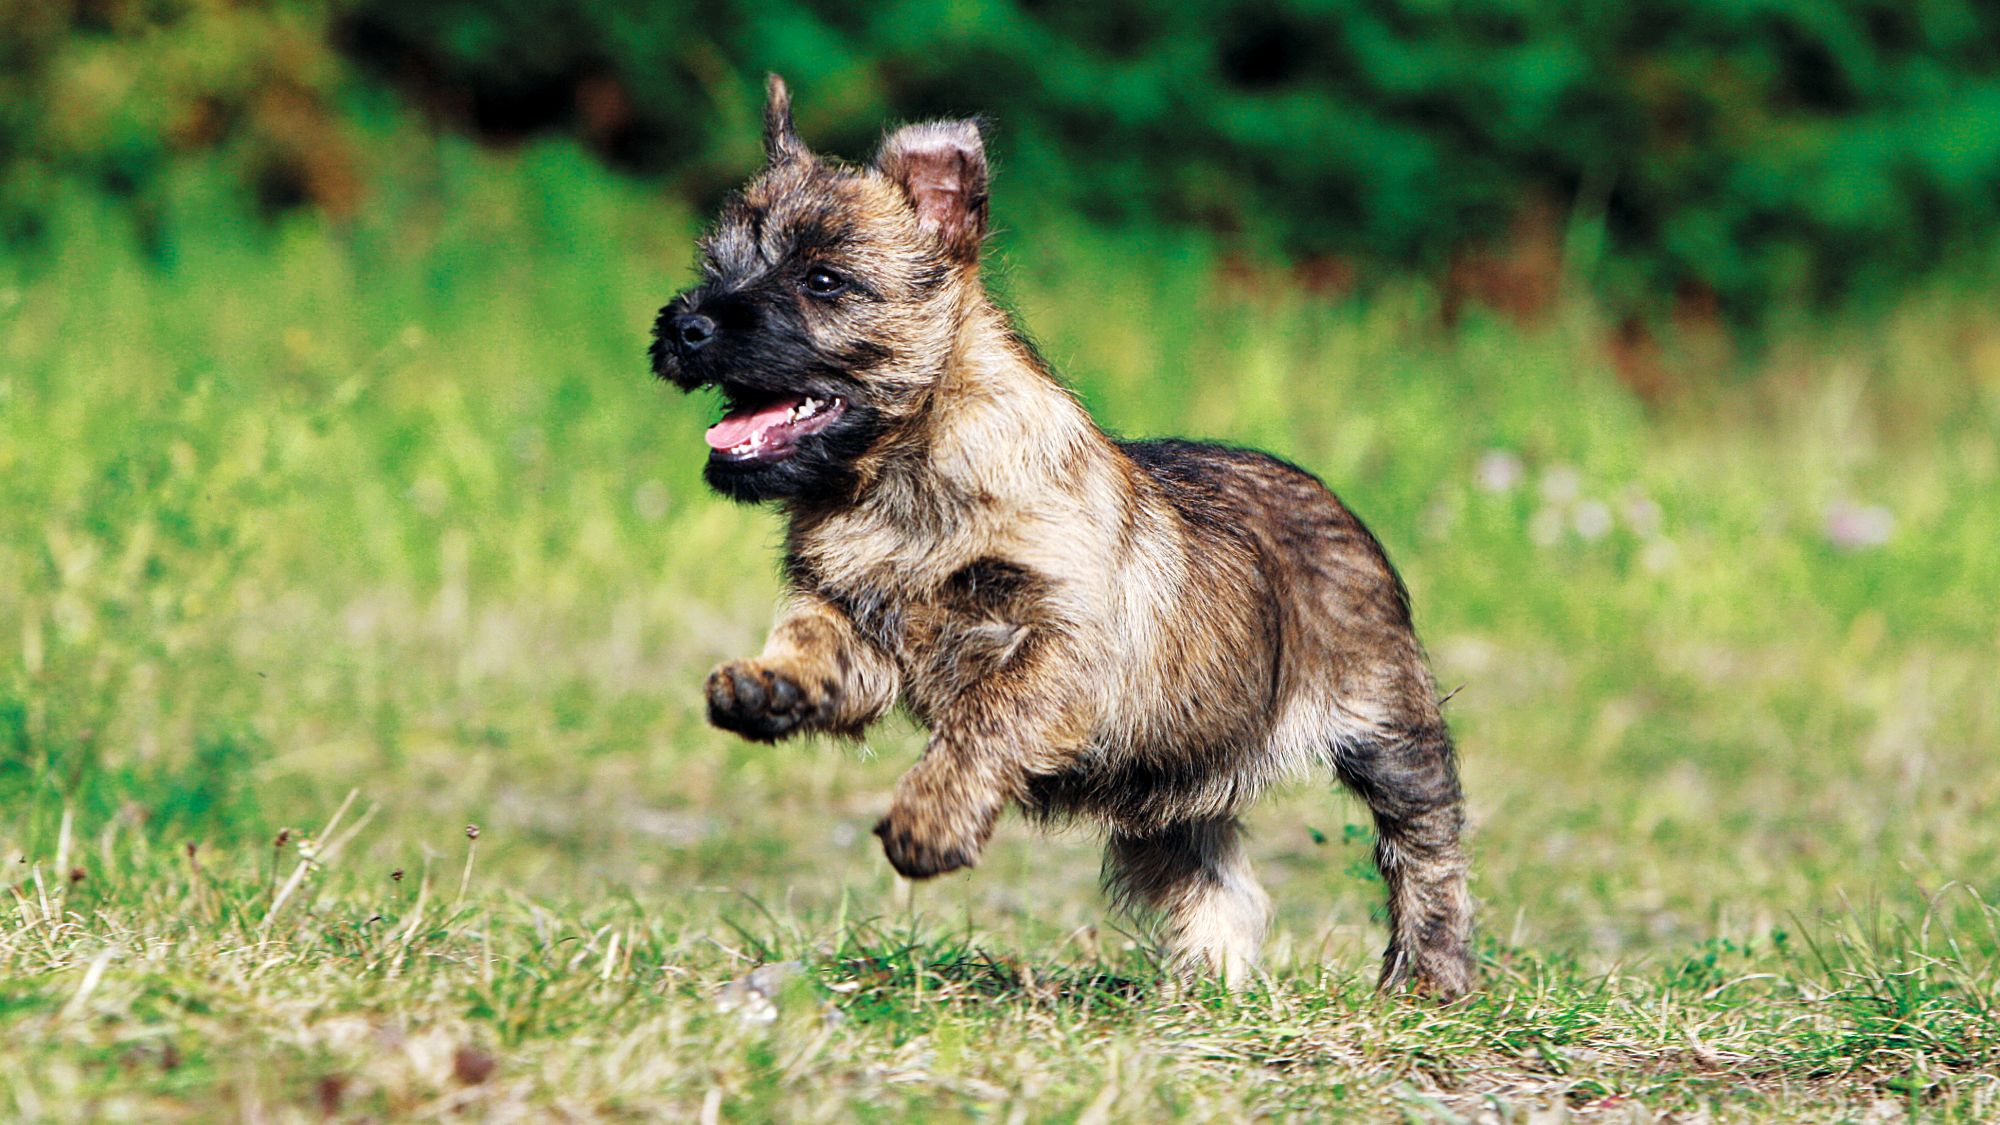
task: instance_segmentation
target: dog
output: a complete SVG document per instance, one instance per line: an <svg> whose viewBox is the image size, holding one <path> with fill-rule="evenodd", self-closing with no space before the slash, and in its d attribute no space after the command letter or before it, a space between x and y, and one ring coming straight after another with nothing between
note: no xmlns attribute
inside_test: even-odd
<svg viewBox="0 0 2000 1125"><path fill-rule="evenodd" d="M749 739L771 741L808 731L855 737L899 703L930 731L925 753L900 780L876 832L895 871L922 880L976 864L1001 812L1012 805L1040 824L1085 822L1105 831L1104 883L1120 907L1158 920L1169 961L1181 975L1217 974L1233 988L1250 980L1271 910L1245 856L1240 815L1273 782L1323 767L1369 805L1377 831L1375 858L1387 887L1389 935L1379 985L1457 998L1474 985L1463 805L1455 755L1403 584L1377 540L1314 475L1262 452L1175 440L1124 441L1105 435L983 287L979 269L988 213L988 167L979 123L965 119L909 125L888 133L871 162L854 166L810 152L796 131L784 82L768 79L762 171L728 203L700 245L700 282L659 311L650 356L655 374L682 389L719 388L726 413L707 433L706 483L737 502L777 504L786 516L786 599L760 656L723 663L705 684L709 721Z"/></svg>

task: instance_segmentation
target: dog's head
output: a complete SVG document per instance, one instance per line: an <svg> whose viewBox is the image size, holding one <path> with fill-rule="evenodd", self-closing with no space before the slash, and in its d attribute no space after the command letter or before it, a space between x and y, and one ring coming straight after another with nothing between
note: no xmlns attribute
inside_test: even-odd
<svg viewBox="0 0 2000 1125"><path fill-rule="evenodd" d="M852 492L861 460L903 424L921 413L954 348L972 288L986 223L987 169L979 128L972 120L912 125L888 135L870 164L856 168L809 152L794 130L787 87L774 75L767 82L765 169L725 206L716 227L700 243L701 282L664 306L655 323L651 357L655 373L685 390L716 386L722 393L725 416L708 431L707 481L720 492L742 501L839 499Z"/></svg>

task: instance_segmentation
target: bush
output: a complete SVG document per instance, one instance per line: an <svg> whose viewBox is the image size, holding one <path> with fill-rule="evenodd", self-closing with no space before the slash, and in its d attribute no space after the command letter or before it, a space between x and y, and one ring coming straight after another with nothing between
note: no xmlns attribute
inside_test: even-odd
<svg viewBox="0 0 2000 1125"><path fill-rule="evenodd" d="M630 166L673 172L698 192L732 181L752 157L755 76L774 67L801 85L807 133L858 154L884 116L984 112L995 118L1000 149L1039 192L1102 219L1199 222L1302 257L1337 254L1362 266L1440 269L1466 248L1501 242L1539 207L1600 225L1608 258L1598 280L1622 297L1678 295L1746 316L1772 304L1879 296L1933 267L1957 244L1984 241L2000 221L2000 9L1972 2L1646 0L1613 6L1561 0L1400 0L1064 4L1041 1L688 5L678 0L612 3L362 0L344 25L360 55L463 96L475 122L575 129Z"/></svg>
<svg viewBox="0 0 2000 1125"><path fill-rule="evenodd" d="M863 156L881 122L898 116L987 113L1010 179L1050 205L1105 221L1197 224L1343 277L1406 269L1467 274L1492 257L1565 262L1628 307L1663 298L1748 318L1774 305L1839 303L1891 294L1962 247L1984 245L2000 221L2000 8L1967 0L1912 5L1879 0L1646 0L1611 6L1568 0L1198 0L1188 3L900 0L877 4L644 0L352 0L329 11L303 0L224 8L170 1L91 6L168 14L95 20L58 6L0 31L13 107L0 122L0 157L68 162L115 181L137 182L189 136L237 138L247 166L289 169L290 195L336 205L345 197L320 108L332 81L324 37L440 118L498 140L551 131L578 135L607 159L706 201L733 184L756 159L757 82L767 68L794 80L806 135L829 149ZM129 93L117 111L102 106L117 83L91 80L116 71ZM1487 289L1547 284L1502 268Z"/></svg>
<svg viewBox="0 0 2000 1125"><path fill-rule="evenodd" d="M307 202L341 214L357 205L361 188L349 142L332 99L347 69L328 41L326 12L312 2L219 4L185 0L0 0L0 230L17 240L35 235L61 191L94 187L131 199L143 233L152 224L164 174L176 159L195 152L215 152L236 170L246 190L272 211Z"/></svg>

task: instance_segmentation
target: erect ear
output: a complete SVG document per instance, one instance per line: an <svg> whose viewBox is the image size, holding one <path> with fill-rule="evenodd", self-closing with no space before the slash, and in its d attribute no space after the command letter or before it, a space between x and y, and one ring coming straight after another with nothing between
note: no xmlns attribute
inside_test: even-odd
<svg viewBox="0 0 2000 1125"><path fill-rule="evenodd" d="M936 235L953 256L968 261L976 259L987 224L988 170L978 123L970 119L907 126L886 137L874 161L877 169L903 187L912 202L921 228Z"/></svg>
<svg viewBox="0 0 2000 1125"><path fill-rule="evenodd" d="M792 116L790 93L784 81L774 72L766 77L763 143L768 163L776 165L804 158L808 155L808 150L796 132Z"/></svg>

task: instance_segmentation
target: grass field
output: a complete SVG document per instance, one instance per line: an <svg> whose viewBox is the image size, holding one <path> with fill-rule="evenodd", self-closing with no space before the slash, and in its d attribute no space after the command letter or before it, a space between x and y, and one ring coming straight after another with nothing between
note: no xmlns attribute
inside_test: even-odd
<svg viewBox="0 0 2000 1125"><path fill-rule="evenodd" d="M1528 329L1473 316L1448 335L1421 288L1333 304L1292 295L1279 275L1246 292L1198 242L1116 240L1042 223L1008 232L1001 285L1104 423L1127 434L1183 433L1269 447L1321 473L1378 531L1409 580L1460 742L1471 802L1485 991L1447 1010L1370 994L1381 936L1365 815L1331 787L1280 794L1253 816L1256 860L1280 908L1264 984L1240 996L1165 987L1140 932L1104 912L1091 840L1037 838L1010 821L979 870L915 888L897 885L867 831L921 741L899 720L858 752L829 743L752 747L702 726L697 686L713 662L755 650L776 594L774 518L710 499L698 481L711 407L652 383L641 356L653 309L685 280L693 217L552 147L494 156L414 145L353 227L295 218L271 232L237 220L217 183L193 174L141 253L122 214L84 200L56 220L54 256L0 262L0 863L0 1116L9 1119L1240 1119L1993 1121L2000 1113L2000 429L2000 315L1973 289L1922 294L1873 327L1782 330L1766 352L1649 412L1618 387L1587 302Z"/></svg>

